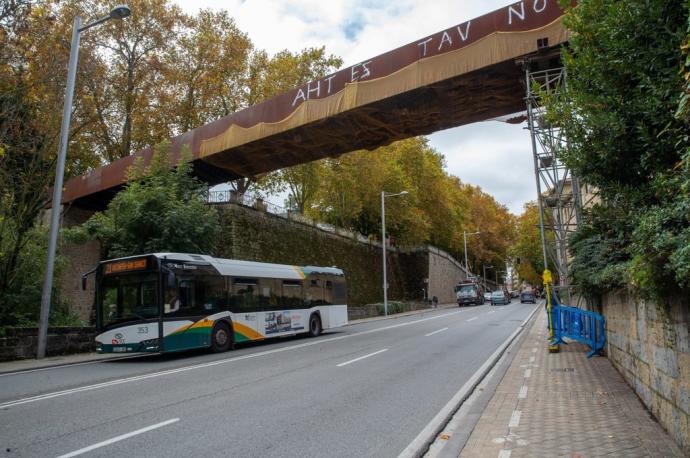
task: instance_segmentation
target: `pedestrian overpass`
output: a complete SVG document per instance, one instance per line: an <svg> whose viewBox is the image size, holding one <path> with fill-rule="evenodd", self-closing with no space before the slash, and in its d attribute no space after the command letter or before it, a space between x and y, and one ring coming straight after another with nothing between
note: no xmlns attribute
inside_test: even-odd
<svg viewBox="0 0 690 458"><path fill-rule="evenodd" d="M242 177L252 176L360 149L371 150L398 140L476 122L525 112L526 87L530 72L560 66L559 47L568 40L569 33L562 24L563 13L556 0L525 0L425 37L383 54L342 69L317 81L307 83L288 92L185 133L171 139L173 151L177 155L185 144L192 152L193 169L196 176L211 185ZM62 203L95 210L103 209L125 182L128 168L141 156L147 163L152 155L151 147L66 182ZM518 115L513 121L522 122L526 116Z"/></svg>

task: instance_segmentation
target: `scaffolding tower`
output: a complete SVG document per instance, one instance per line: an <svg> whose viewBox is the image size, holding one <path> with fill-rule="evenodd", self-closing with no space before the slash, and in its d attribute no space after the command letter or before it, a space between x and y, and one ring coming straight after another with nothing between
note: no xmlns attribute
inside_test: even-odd
<svg viewBox="0 0 690 458"><path fill-rule="evenodd" d="M567 250L567 243L569 235L576 230L580 222L582 205L580 185L577 178L559 158L559 154L568 143L560 126L550 123L546 117L546 110L542 98L557 95L566 85L566 70L561 66L548 68L554 61L554 54L550 55L538 55L524 61L526 92L527 120L531 138L538 198L540 221L541 242L545 266L549 266L558 273L559 287L563 293L569 293L568 272L569 257Z"/></svg>

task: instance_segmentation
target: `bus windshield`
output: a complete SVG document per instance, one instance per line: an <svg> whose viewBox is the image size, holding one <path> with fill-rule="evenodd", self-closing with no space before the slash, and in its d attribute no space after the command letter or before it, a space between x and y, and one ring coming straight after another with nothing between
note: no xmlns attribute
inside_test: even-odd
<svg viewBox="0 0 690 458"><path fill-rule="evenodd" d="M101 326L105 328L112 325L127 322L151 319L159 317L158 284L158 275L154 273L134 273L132 274L114 275L103 278L98 306Z"/></svg>

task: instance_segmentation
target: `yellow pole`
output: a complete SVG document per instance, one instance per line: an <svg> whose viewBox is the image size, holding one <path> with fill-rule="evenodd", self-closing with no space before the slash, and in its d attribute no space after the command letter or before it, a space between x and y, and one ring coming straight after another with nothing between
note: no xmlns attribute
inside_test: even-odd
<svg viewBox="0 0 690 458"><path fill-rule="evenodd" d="M554 333L552 311L552 299L551 291L552 275L549 269L545 269L543 275L543 280L545 288L546 294L547 308L547 312L549 332L549 353L559 353L559 344L551 344L554 340Z"/></svg>

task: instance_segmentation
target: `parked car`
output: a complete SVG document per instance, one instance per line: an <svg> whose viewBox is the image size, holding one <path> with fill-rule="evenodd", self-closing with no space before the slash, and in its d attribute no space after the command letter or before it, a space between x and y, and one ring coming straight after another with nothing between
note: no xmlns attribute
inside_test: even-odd
<svg viewBox="0 0 690 458"><path fill-rule="evenodd" d="M529 302L535 304L536 304L536 299L535 294L533 291L529 290L524 290L520 295L520 301L521 303L525 303Z"/></svg>
<svg viewBox="0 0 690 458"><path fill-rule="evenodd" d="M490 302L491 300L491 292L485 292L484 295L484 300Z"/></svg>
<svg viewBox="0 0 690 458"><path fill-rule="evenodd" d="M511 303L510 297L502 290L498 290L491 293L491 305L506 305Z"/></svg>

